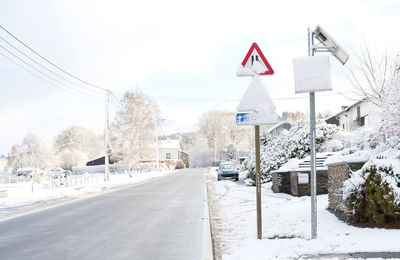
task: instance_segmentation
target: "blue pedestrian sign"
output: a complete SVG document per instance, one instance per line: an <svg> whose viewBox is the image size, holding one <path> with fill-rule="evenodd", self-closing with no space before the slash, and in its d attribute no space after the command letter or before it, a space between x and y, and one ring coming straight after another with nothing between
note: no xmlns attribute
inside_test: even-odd
<svg viewBox="0 0 400 260"><path fill-rule="evenodd" d="M249 122L249 113L237 113L236 116L236 124L239 125L247 125Z"/></svg>

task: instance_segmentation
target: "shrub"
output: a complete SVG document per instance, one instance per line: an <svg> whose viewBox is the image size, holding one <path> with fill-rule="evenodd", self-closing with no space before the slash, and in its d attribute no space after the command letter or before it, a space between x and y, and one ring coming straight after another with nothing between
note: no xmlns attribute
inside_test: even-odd
<svg viewBox="0 0 400 260"><path fill-rule="evenodd" d="M344 199L348 210L352 212L353 220L360 223L374 223L381 224L400 220L400 186L399 157L387 158L385 154L381 154L370 161L360 170L353 174L351 178L344 183Z"/></svg>
<svg viewBox="0 0 400 260"><path fill-rule="evenodd" d="M308 122L297 121L288 132L285 130L278 135L273 135L268 132L263 132L260 138L261 146L261 182L268 182L272 180L271 171L279 169L284 164L292 158L302 159L310 154L310 143L309 126ZM322 121L318 121L316 127L316 150L320 151L322 144L333 137L332 136L338 132L340 128L334 125L329 125ZM254 182L255 178L255 157L253 152L245 162L245 166L249 171L250 177Z"/></svg>

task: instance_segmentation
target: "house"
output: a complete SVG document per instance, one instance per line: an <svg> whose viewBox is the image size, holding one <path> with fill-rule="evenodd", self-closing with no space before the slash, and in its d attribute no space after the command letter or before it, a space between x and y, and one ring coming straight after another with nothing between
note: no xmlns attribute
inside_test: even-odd
<svg viewBox="0 0 400 260"><path fill-rule="evenodd" d="M379 107L374 104L366 99L362 99L349 106L343 106L342 111L326 119L325 122L329 124L334 124L342 128L347 131L351 131L364 126L369 127L373 127L378 124L380 119L379 115L380 111Z"/></svg>
<svg viewBox="0 0 400 260"><path fill-rule="evenodd" d="M159 140L158 145L158 157L160 161L164 161L171 160L177 161L181 160L185 165L187 168L189 165L189 154L183 151L181 147L180 140L180 138L173 139L169 138L163 140Z"/></svg>

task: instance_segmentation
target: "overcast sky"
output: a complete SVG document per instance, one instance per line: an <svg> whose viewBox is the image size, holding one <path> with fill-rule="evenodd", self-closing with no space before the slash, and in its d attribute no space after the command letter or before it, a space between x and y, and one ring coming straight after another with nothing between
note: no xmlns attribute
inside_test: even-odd
<svg viewBox="0 0 400 260"><path fill-rule="evenodd" d="M400 1L379 0L369 1L354 0L350 1L219 1L215 0L189 1L70 1L0 1L0 24L41 54L62 68L88 82L112 90L119 99L125 91L138 88L158 102L166 119L161 127L161 133L193 131L201 114L207 110L218 109L234 110L250 81L248 77L237 78L235 72L253 42L257 42L276 74L272 76L265 76L263 80L279 112L300 110L306 112L309 105L307 95L295 95L294 90L292 62L293 58L307 55L307 28L318 24L325 28L351 55L349 65L356 60L363 37L378 54L385 49L399 50ZM67 93L47 84L0 56L0 77L1 81L0 114L2 125L0 129L0 154L7 154L12 145L20 142L28 132L47 138L72 125L81 125L92 129L100 135L104 128L104 102L90 100ZM331 57L332 78L334 91L317 93L317 112L327 111L338 112L341 106L352 104L355 97L346 76L346 67ZM11 41L11 37L2 31L0 36ZM100 93L93 91L94 98L102 98ZM115 106L111 106L111 114L115 113ZM8 47L4 42L0 41L1 46ZM0 48L0 53L7 54L4 50Z"/></svg>

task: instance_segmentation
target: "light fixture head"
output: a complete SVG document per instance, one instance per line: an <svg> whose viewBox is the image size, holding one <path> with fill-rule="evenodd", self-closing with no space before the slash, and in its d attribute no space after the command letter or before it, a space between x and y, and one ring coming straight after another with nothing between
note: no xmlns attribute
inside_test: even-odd
<svg viewBox="0 0 400 260"><path fill-rule="evenodd" d="M323 29L318 25L315 29L314 32L314 37L320 41L333 55L334 56L344 65L347 61L349 57L349 56L339 44Z"/></svg>

